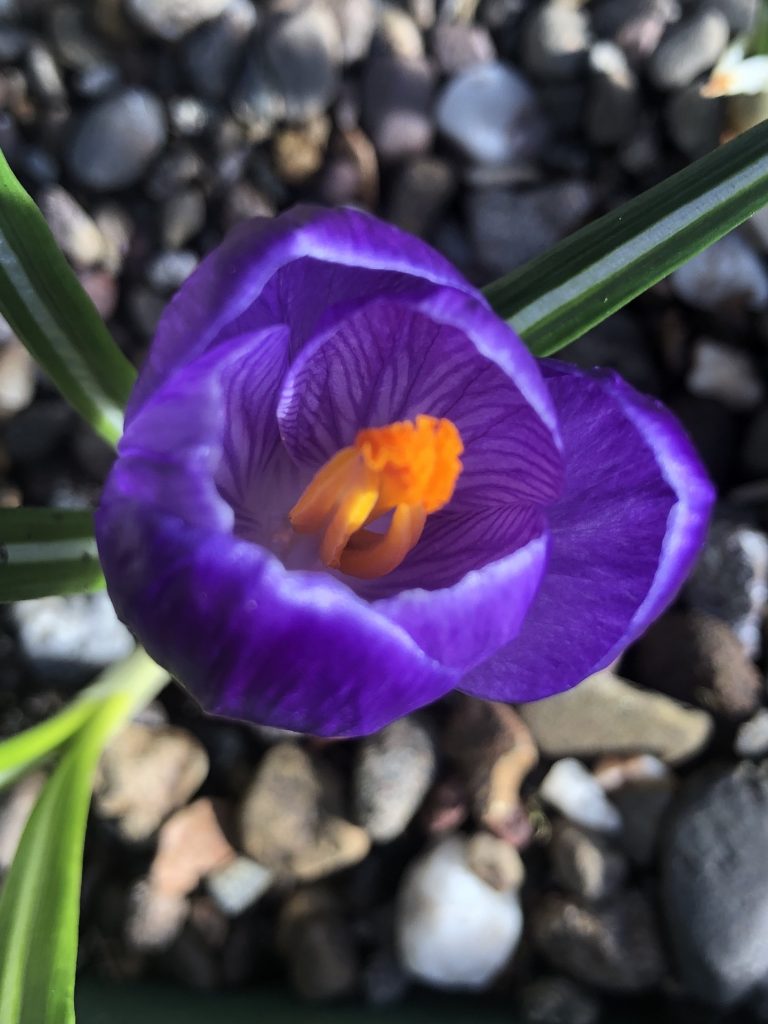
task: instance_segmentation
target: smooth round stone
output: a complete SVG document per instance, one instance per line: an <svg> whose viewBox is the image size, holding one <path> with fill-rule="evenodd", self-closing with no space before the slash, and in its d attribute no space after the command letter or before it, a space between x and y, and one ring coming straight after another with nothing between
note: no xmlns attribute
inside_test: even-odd
<svg viewBox="0 0 768 1024"><path fill-rule="evenodd" d="M480 163L493 164L511 163L531 155L542 142L544 131L541 115L532 89L523 77L505 65L496 61L471 67L450 81L439 96L435 113L438 130L472 159Z"/></svg>
<svg viewBox="0 0 768 1024"><path fill-rule="evenodd" d="M727 18L720 11L713 8L705 8L686 18L667 32L649 62L649 74L655 86L665 90L681 89L691 84L697 76L714 65L724 50L729 40L730 31Z"/></svg>
<svg viewBox="0 0 768 1024"><path fill-rule="evenodd" d="M397 901L396 937L399 956L406 970L416 978L438 988L480 990L488 987L510 959L518 943L522 929L523 917L516 895L510 891L500 892L481 880L468 866L466 841L456 836L445 840L410 865L401 884Z"/></svg>
<svg viewBox="0 0 768 1024"><path fill-rule="evenodd" d="M539 792L542 798L571 821L599 832L614 833L621 830L621 816L616 807L609 801L598 782L582 763L574 758L564 758L554 764L542 782Z"/></svg>
<svg viewBox="0 0 768 1024"><path fill-rule="evenodd" d="M125 188L140 180L148 166L164 147L167 136L166 119L162 104L152 93L140 88L131 88L99 102L88 110L76 129L67 154L68 170L77 183L96 191L106 191Z"/></svg>
<svg viewBox="0 0 768 1024"><path fill-rule="evenodd" d="M551 0L535 8L527 18L523 27L521 49L522 62L526 71L536 78L548 81L573 79L585 68L590 39L589 18L580 6L559 0Z"/></svg>
<svg viewBox="0 0 768 1024"><path fill-rule="evenodd" d="M203 23L219 16L228 5L229 0L126 0L126 7L130 15L149 33L170 43L176 41Z"/></svg>
<svg viewBox="0 0 768 1024"><path fill-rule="evenodd" d="M743 306L752 310L764 309L768 303L768 274L761 259L741 235L732 232L718 240L701 253L691 259L672 274L670 280L673 291L682 300L697 309L710 312L729 305Z"/></svg>
<svg viewBox="0 0 768 1024"><path fill-rule="evenodd" d="M692 160L704 155L717 147L724 127L726 107L724 99L702 97L698 84L695 83L686 89L675 93L671 96L664 112L666 122L670 136L680 150Z"/></svg>

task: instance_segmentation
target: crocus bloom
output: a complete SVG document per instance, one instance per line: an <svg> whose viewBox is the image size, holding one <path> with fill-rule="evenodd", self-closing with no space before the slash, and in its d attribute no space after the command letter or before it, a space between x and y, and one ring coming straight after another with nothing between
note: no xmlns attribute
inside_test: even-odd
<svg viewBox="0 0 768 1024"><path fill-rule="evenodd" d="M673 598L702 543L712 499L711 485L676 419L610 372L587 373L555 361L535 361L514 333L450 264L425 244L361 212L304 209L239 226L187 281L163 315L127 411L125 433L97 513L97 537L108 587L118 613L149 651L211 712L319 735L344 736L368 733L454 689L509 702L537 699L565 689L612 661Z"/></svg>

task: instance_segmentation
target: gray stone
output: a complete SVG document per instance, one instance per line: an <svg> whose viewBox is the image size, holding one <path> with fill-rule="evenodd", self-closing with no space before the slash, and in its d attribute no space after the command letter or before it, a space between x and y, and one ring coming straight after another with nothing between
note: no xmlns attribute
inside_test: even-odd
<svg viewBox="0 0 768 1024"><path fill-rule="evenodd" d="M709 7L695 12L667 31L649 62L648 68L651 79L658 88L666 90L682 89L690 85L699 74L710 69L722 54L729 40L730 31L727 19L719 10Z"/></svg>
<svg viewBox="0 0 768 1024"><path fill-rule="evenodd" d="M618 145L634 136L638 120L640 101L637 78L620 47L608 41L600 41L592 46L589 53L590 82L589 97L586 115L586 131L591 141L599 146Z"/></svg>
<svg viewBox="0 0 768 1024"><path fill-rule="evenodd" d="M552 965L588 985L609 993L632 994L648 990L658 985L665 973L665 960L653 913L646 899L638 891L627 891L613 902L600 907L587 908L570 899L552 894L539 897L532 914L532 930L535 946Z"/></svg>
<svg viewBox="0 0 768 1024"><path fill-rule="evenodd" d="M590 677L571 690L542 701L522 705L519 711L544 754L552 758L568 756L594 757L605 754L652 753L670 763L684 762L698 754L708 742L712 729L711 719L705 712L685 707L668 697L640 689L606 670Z"/></svg>
<svg viewBox="0 0 768 1024"><path fill-rule="evenodd" d="M433 71L426 59L406 59L395 56L382 55L370 59L367 63L363 79L362 116L363 123L382 161L392 162L419 155L430 149L433 133L432 109L433 86Z"/></svg>
<svg viewBox="0 0 768 1024"><path fill-rule="evenodd" d="M765 757L768 753L768 708L760 708L751 718L740 725L737 731L734 743L734 752L738 757L759 759Z"/></svg>
<svg viewBox="0 0 768 1024"><path fill-rule="evenodd" d="M150 34L168 42L175 42L203 23L219 16L227 6L230 0L125 0L127 10L132 17Z"/></svg>
<svg viewBox="0 0 768 1024"><path fill-rule="evenodd" d="M587 902L599 902L615 895L622 886L627 874L627 864L625 858L614 846L598 835L589 833L573 825L561 823L553 832L548 849L554 881L567 892Z"/></svg>
<svg viewBox="0 0 768 1024"><path fill-rule="evenodd" d="M206 887L221 910L230 917L238 916L256 903L270 888L274 877L273 873L250 858L240 856L226 865L206 874Z"/></svg>
<svg viewBox="0 0 768 1024"><path fill-rule="evenodd" d="M147 266L147 279L153 289L161 294L169 294L177 290L196 268L198 263L198 256L190 250L172 250L158 253Z"/></svg>
<svg viewBox="0 0 768 1024"><path fill-rule="evenodd" d="M537 978L523 987L520 993L519 1004L521 1015L521 1024L597 1024L600 1017L600 1003L592 994L568 978L557 976L546 976Z"/></svg>
<svg viewBox="0 0 768 1024"><path fill-rule="evenodd" d="M622 847L633 864L647 867L655 861L664 817L675 792L676 783L672 776L627 783L612 793L612 800L619 810L622 818Z"/></svg>
<svg viewBox="0 0 768 1024"><path fill-rule="evenodd" d="M14 64L19 62L28 49L32 37L29 31L17 25L6 23L0 23L0 61L4 64Z"/></svg>
<svg viewBox="0 0 768 1024"><path fill-rule="evenodd" d="M691 159L696 159L716 148L719 143L725 124L726 107L723 100L707 98L701 95L699 88L696 84L673 94L665 107L664 115L669 133L673 141L682 152Z"/></svg>
<svg viewBox="0 0 768 1024"><path fill-rule="evenodd" d="M384 54L406 60L421 60L426 56L421 31L407 11L390 3L385 2L380 7L377 27L374 42L374 53L379 56Z"/></svg>
<svg viewBox="0 0 768 1024"><path fill-rule="evenodd" d="M710 312L729 306L758 310L764 309L768 304L768 274L762 261L742 235L732 232L715 242L701 253L691 259L671 275L670 282L673 290L680 299L697 309Z"/></svg>
<svg viewBox="0 0 768 1024"><path fill-rule="evenodd" d="M654 53L668 25L679 20L681 10L679 0L599 0L592 7L592 22L595 33L599 38L611 40L621 47L633 64L641 64Z"/></svg>
<svg viewBox="0 0 768 1024"><path fill-rule="evenodd" d="M328 0L339 25L342 48L342 56L344 64L352 64L363 59L369 51L376 24L377 8L373 0Z"/></svg>
<svg viewBox="0 0 768 1024"><path fill-rule="evenodd" d="M467 212L470 235L476 259L489 276L497 277L543 252L579 225L593 208L595 201L594 187L588 181L573 180L520 191L500 188L475 189L467 195Z"/></svg>
<svg viewBox="0 0 768 1024"><path fill-rule="evenodd" d="M190 187L170 197L163 206L161 221L161 233L163 242L169 249L179 249L193 239L200 231L205 224L206 212L206 205L204 193L200 188Z"/></svg>
<svg viewBox="0 0 768 1024"><path fill-rule="evenodd" d="M438 130L472 160L482 164L509 164L526 160L534 156L543 142L545 129L534 92L523 77L504 64L491 62L470 67L447 83L439 97L435 113Z"/></svg>
<svg viewBox="0 0 768 1024"><path fill-rule="evenodd" d="M105 591L100 593L45 597L19 603L13 607L13 616L18 630L21 649L26 660L45 678L65 683L83 681L105 667L127 656L134 648L134 641L130 633L119 621Z"/></svg>
<svg viewBox="0 0 768 1024"><path fill-rule="evenodd" d="M527 17L522 28L521 58L524 69L534 77L549 82L559 80L569 80L577 77L586 65L588 49L591 41L588 16L582 6L562 0L546 0Z"/></svg>
<svg viewBox="0 0 768 1024"><path fill-rule="evenodd" d="M353 780L353 796L356 820L368 833L375 842L386 843L396 838L404 831L419 808L435 776L436 760L432 741L426 730L416 720L405 718L391 724L376 735L363 740L358 749Z"/></svg>
<svg viewBox="0 0 768 1024"><path fill-rule="evenodd" d="M704 336L695 342L689 371L686 378L686 386L692 394L715 398L736 412L753 412L761 403L765 395L765 388L752 360L747 352Z"/></svg>
<svg viewBox="0 0 768 1024"><path fill-rule="evenodd" d="M757 479L768 477L768 407L763 407L751 421L744 438L742 450L742 462L745 470L749 477Z"/></svg>
<svg viewBox="0 0 768 1024"><path fill-rule="evenodd" d="M467 865L466 841L458 837L449 837L408 865L400 886L397 898L396 940L400 960L408 972L417 979L442 989L482 990L488 987L510 959L520 938L523 920L516 894L512 891L500 892L482 881Z"/></svg>
<svg viewBox="0 0 768 1024"><path fill-rule="evenodd" d="M759 0L716 0L715 6L725 14L733 33L740 33L749 32L754 26L758 8Z"/></svg>
<svg viewBox="0 0 768 1024"><path fill-rule="evenodd" d="M168 101L168 112L171 129L175 135L194 138L203 134L211 125L214 115L210 106L195 97L189 96L177 96Z"/></svg>
<svg viewBox="0 0 768 1024"><path fill-rule="evenodd" d="M106 245L99 229L95 222L68 192L60 186L54 185L43 189L38 198L38 203L57 244L76 269L90 268L100 263L105 255Z"/></svg>
<svg viewBox="0 0 768 1024"><path fill-rule="evenodd" d="M256 10L251 0L230 0L220 16L201 27L184 40L182 54L184 65L197 95L213 100L223 100L228 94L245 46L257 22Z"/></svg>
<svg viewBox="0 0 768 1024"><path fill-rule="evenodd" d="M167 134L165 116L162 105L153 94L143 89L132 88L98 102L85 113L72 138L67 157L69 171L78 183L95 191L106 191L125 188L136 183L165 145Z"/></svg>
<svg viewBox="0 0 768 1024"><path fill-rule="evenodd" d="M765 534L745 525L724 520L714 523L710 529L705 546L686 586L685 593L688 602L693 608L720 618L731 626L749 656L758 656L761 648L761 630L768 597L768 539ZM722 642L726 648L729 642L725 638Z"/></svg>
<svg viewBox="0 0 768 1024"><path fill-rule="evenodd" d="M427 236L441 219L443 213L455 194L457 183L451 164L436 157L420 157L405 165L393 184L387 218L402 229L419 236Z"/></svg>
<svg viewBox="0 0 768 1024"><path fill-rule="evenodd" d="M31 92L45 104L49 106L61 106L65 104L67 99L66 88L62 77L53 55L48 47L42 43L36 42L31 45L27 51L26 58L27 81Z"/></svg>
<svg viewBox="0 0 768 1024"><path fill-rule="evenodd" d="M765 867L768 857L768 776L765 768L746 763L734 768L702 772L687 782L668 820L661 856L662 881L661 902L681 978L688 991L701 1001L726 1009L745 997L768 976L768 876Z"/></svg>
<svg viewBox="0 0 768 1024"><path fill-rule="evenodd" d="M52 5L49 22L49 37L59 60L63 66L72 71L81 72L105 66L109 61L106 49L98 38L89 31L84 11L67 2Z"/></svg>
<svg viewBox="0 0 768 1024"><path fill-rule="evenodd" d="M435 28L432 37L432 47L434 54L443 73L450 76L458 74L473 66L490 62L496 60L496 51L491 35L484 26L462 22L452 22L440 21Z"/></svg>
<svg viewBox="0 0 768 1024"><path fill-rule="evenodd" d="M621 829L621 818L617 810L608 798L597 780L580 761L573 758L564 758L555 762L541 783L539 790L540 797L571 821L584 827L598 832L615 833Z"/></svg>

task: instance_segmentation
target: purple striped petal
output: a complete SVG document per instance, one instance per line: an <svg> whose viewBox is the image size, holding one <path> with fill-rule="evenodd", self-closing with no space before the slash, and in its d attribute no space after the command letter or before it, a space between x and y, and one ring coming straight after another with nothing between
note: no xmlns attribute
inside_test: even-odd
<svg viewBox="0 0 768 1024"><path fill-rule="evenodd" d="M543 361L542 367L559 415L566 459L565 493L549 514L552 542L550 562L545 578L518 638L462 680L461 688L476 695L503 700L533 700L561 691L610 663L672 601L702 544L714 498L712 486L696 454L677 421L657 402L640 395L613 373L587 373L554 361Z"/></svg>

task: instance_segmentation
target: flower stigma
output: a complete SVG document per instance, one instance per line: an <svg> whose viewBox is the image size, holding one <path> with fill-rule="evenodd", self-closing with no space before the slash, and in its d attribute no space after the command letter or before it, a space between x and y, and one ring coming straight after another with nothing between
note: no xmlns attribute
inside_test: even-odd
<svg viewBox="0 0 768 1024"><path fill-rule="evenodd" d="M317 472L289 514L291 524L296 533L321 535L319 556L325 565L355 577L369 579L382 576L396 569L419 540L428 515L443 508L450 500L463 467L460 458L463 448L460 432L451 420L418 414L413 421L402 421L358 431L353 444L340 450Z"/></svg>

